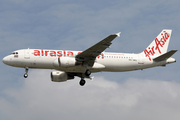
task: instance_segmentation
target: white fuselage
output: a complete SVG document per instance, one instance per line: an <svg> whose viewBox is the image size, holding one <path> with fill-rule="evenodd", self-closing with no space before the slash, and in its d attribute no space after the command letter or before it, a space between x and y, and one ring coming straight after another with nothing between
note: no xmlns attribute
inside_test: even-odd
<svg viewBox="0 0 180 120"><path fill-rule="evenodd" d="M94 79L90 76L92 72L99 72L103 71L114 72L118 72L138 70L148 68L159 66L165 66L170 63L176 62L176 60L170 57L178 50L172 50L168 52L167 51L171 35L172 30L168 29L164 29L159 34L144 51L138 54L117 53L107 52L102 52L110 47L112 41L118 36L120 36L120 33L110 35L104 39L87 49L83 51L56 50L31 49L24 49L15 51L9 55L3 58L3 63L11 66L25 68L24 78L28 77L28 68L45 69L54 69L58 71L51 72L51 80L55 82L63 82L72 79L76 76L80 77L81 79L79 83L82 87L86 83L84 78Z"/></svg>
<svg viewBox="0 0 180 120"><path fill-rule="evenodd" d="M24 68L28 68L49 69L54 69L67 72L84 72L87 68L84 68L86 67L80 65L74 66L66 65L68 66L59 66L55 64L58 62L56 62L59 57L61 58L65 57L72 58L76 58L74 57L82 51L75 51L55 50L51 50L31 49L21 49L23 50L18 50L14 52L10 55L6 56L3 60L4 63L11 66ZM136 70L148 68L157 66L161 66L165 65L169 63L175 62L175 59L172 58L159 62L150 61L148 58L140 54L131 54L119 53L103 52L102 54L97 57L93 66L88 68L93 72L107 71L114 72L119 72Z"/></svg>

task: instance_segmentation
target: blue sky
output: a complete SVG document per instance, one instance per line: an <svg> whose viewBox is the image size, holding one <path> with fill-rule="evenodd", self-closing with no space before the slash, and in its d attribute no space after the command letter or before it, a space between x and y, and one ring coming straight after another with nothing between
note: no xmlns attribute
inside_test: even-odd
<svg viewBox="0 0 180 120"><path fill-rule="evenodd" d="M117 120L121 119L126 120L134 119L141 120L163 119L166 120L179 118L180 106L179 102L180 98L180 86L179 77L180 71L179 67L180 55L178 51L173 57L176 58L177 62L166 66L148 69L141 71L115 73L103 72L94 74L94 81L87 80L86 86L82 87L79 86L79 77L72 81L68 81L63 83L52 83L49 76L52 70L30 70L28 79L23 79L24 69L9 67L0 62L0 107L0 118L4 120L17 120L21 119L34 120L62 119L66 120L71 119L93 119L104 120L113 119ZM121 37L115 39L110 49L105 50L111 52L138 53L143 51L161 31L163 29L172 29L172 36L169 46L169 50L175 49L179 50L179 42L180 1L176 0L145 0L147 1L139 0L135 1L131 0L114 0L110 1L96 0L87 1L81 0L28 0L7 0L5 1L0 1L0 53L1 59L13 51L19 49L30 48L80 50L84 50L98 42L113 33L121 32Z"/></svg>

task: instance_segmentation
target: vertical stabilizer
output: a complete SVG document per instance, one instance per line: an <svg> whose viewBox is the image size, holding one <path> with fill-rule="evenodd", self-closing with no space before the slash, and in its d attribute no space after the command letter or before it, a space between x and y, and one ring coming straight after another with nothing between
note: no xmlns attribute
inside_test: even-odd
<svg viewBox="0 0 180 120"><path fill-rule="evenodd" d="M167 52L168 47L171 35L172 30L168 29L164 29L153 41L141 54L146 57L149 58L150 62L152 59L152 57L156 57L163 54Z"/></svg>

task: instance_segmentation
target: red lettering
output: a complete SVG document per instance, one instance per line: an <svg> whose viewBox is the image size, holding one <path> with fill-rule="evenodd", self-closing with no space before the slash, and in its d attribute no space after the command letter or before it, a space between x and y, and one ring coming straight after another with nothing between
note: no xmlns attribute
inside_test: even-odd
<svg viewBox="0 0 180 120"><path fill-rule="evenodd" d="M57 51L57 55L58 57L62 57L62 51Z"/></svg>
<svg viewBox="0 0 180 120"><path fill-rule="evenodd" d="M148 57L151 62L150 54L151 53L146 50L148 49L145 49L144 52L146 57Z"/></svg>
<svg viewBox="0 0 180 120"><path fill-rule="evenodd" d="M156 46L155 50L158 50L161 55L161 49L160 51L159 44L161 48L162 46L163 48L162 42L161 44L161 40L160 42L157 38L155 40Z"/></svg>
<svg viewBox="0 0 180 120"><path fill-rule="evenodd" d="M102 59L104 59L104 55L105 54L101 53L102 57Z"/></svg>
<svg viewBox="0 0 180 120"><path fill-rule="evenodd" d="M162 35L161 42L162 41L164 42L163 46L165 44L166 40L166 39L163 35L164 34L160 34Z"/></svg>
<svg viewBox="0 0 180 120"><path fill-rule="evenodd" d="M54 51L50 51L50 56L52 57L56 57L56 52Z"/></svg>
<svg viewBox="0 0 180 120"><path fill-rule="evenodd" d="M44 56L44 52L42 48L41 52L42 56Z"/></svg>
<svg viewBox="0 0 180 120"><path fill-rule="evenodd" d="M148 50L149 48L149 52L147 49L144 50L145 56L149 58L150 62L151 60L150 55L154 56L153 55L155 54L154 47L154 45L151 49L149 46Z"/></svg>
<svg viewBox="0 0 180 120"><path fill-rule="evenodd" d="M99 54L97 58L98 58L99 60L100 56Z"/></svg>
<svg viewBox="0 0 180 120"><path fill-rule="evenodd" d="M64 51L66 50L62 51L55 51L51 50L53 51L45 50L41 49L43 50L34 50L34 54L33 52L34 56L48 56L48 52L49 54L49 56L54 57L58 56L56 57L62 57L63 55L66 56L74 56L74 53L71 51ZM81 52L78 52L79 55Z"/></svg>
<svg viewBox="0 0 180 120"><path fill-rule="evenodd" d="M71 56L69 55L73 56L73 52L69 51L67 52L67 56Z"/></svg>
<svg viewBox="0 0 180 120"><path fill-rule="evenodd" d="M169 38L171 36L167 33L164 33L164 36L163 33L161 33L162 37L159 41L157 37L155 40L156 47L155 45L154 47L153 45L150 49L150 46L147 51L147 49L144 50L145 56L149 58L150 62L151 60L150 55L152 55L152 57L155 53L155 51L156 50L157 51L158 49L158 51L161 55L161 48L163 48L163 47ZM155 50L154 49L154 48L155 46Z"/></svg>
<svg viewBox="0 0 180 120"><path fill-rule="evenodd" d="M104 59L104 55L105 54L101 53L102 59ZM99 54L97 58L98 58L99 60L100 56Z"/></svg>
<svg viewBox="0 0 180 120"><path fill-rule="evenodd" d="M45 51L45 56L47 56L49 51Z"/></svg>
<svg viewBox="0 0 180 120"><path fill-rule="evenodd" d="M40 51L38 50L34 50L34 55L36 56L40 56Z"/></svg>
<svg viewBox="0 0 180 120"><path fill-rule="evenodd" d="M165 33L165 39L167 40L170 36L168 33Z"/></svg>
<svg viewBox="0 0 180 120"><path fill-rule="evenodd" d="M150 47L149 46L150 51L149 49L149 53L153 56L155 54L154 47L154 46L150 49Z"/></svg>

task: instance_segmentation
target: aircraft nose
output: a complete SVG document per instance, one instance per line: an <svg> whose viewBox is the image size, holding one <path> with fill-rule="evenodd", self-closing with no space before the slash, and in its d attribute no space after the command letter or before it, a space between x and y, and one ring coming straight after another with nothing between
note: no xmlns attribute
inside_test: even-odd
<svg viewBox="0 0 180 120"><path fill-rule="evenodd" d="M4 64L8 64L8 57L6 57L8 56L4 57L2 61L3 61Z"/></svg>

